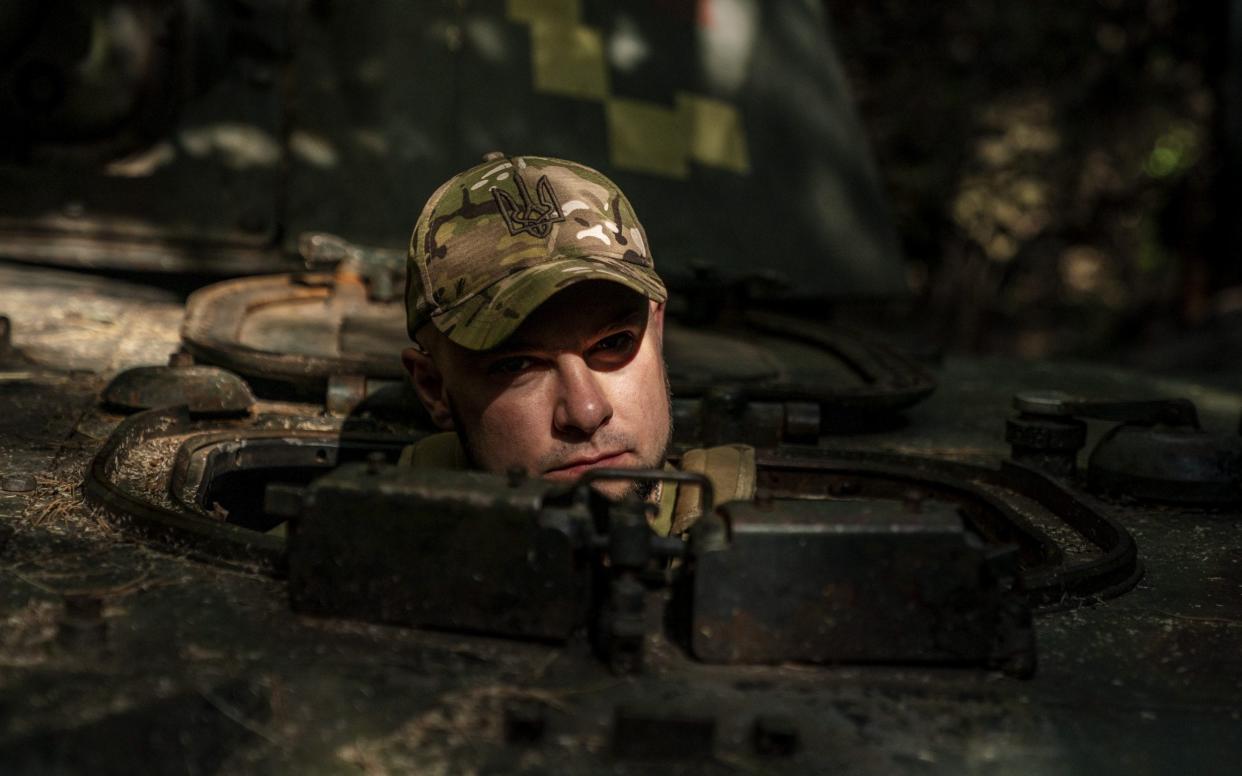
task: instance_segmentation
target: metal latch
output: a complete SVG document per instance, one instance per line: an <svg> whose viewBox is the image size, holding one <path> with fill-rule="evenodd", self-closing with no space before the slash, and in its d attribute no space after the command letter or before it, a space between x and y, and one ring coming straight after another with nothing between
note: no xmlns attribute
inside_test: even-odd
<svg viewBox="0 0 1242 776"><path fill-rule="evenodd" d="M1018 414L1007 421L1006 434L1013 459L1064 477L1076 475L1078 453L1086 444L1087 419L1117 422L1088 455L1087 484L1094 491L1109 495L1164 502L1209 506L1242 501L1242 439L1236 436L1211 433L1201 428L1196 406L1186 398L1124 400L1083 398L1059 392L1018 394L1012 403Z"/></svg>

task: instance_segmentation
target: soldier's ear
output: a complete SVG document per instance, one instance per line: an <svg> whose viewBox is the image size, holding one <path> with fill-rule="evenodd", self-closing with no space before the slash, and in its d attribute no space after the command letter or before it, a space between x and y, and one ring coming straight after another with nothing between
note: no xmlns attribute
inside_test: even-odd
<svg viewBox="0 0 1242 776"><path fill-rule="evenodd" d="M429 354L416 347L410 347L402 351L402 360L417 395L437 427L443 430L453 430L453 420L442 373Z"/></svg>
<svg viewBox="0 0 1242 776"><path fill-rule="evenodd" d="M654 331L657 341L663 344L664 319L665 303L652 301L649 301L649 306L648 328Z"/></svg>

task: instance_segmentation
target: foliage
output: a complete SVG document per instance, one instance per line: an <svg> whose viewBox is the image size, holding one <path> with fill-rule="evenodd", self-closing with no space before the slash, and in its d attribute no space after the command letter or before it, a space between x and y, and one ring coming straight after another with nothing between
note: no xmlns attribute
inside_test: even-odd
<svg viewBox="0 0 1242 776"><path fill-rule="evenodd" d="M1030 356L1098 353L1138 342L1151 321L1201 317L1206 301L1205 276L1218 284L1229 280L1218 271L1225 252L1213 250L1216 191L1219 64L1224 51L1225 4L1168 0L1062 0L1044 3L961 0L948 5L896 0L826 0L837 42L893 201L910 268L911 284L949 345L974 351L1013 351Z"/></svg>

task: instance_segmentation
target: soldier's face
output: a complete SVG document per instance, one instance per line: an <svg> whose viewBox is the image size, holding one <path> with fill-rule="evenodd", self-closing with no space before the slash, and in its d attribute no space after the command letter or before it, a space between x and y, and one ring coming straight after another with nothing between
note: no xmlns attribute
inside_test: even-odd
<svg viewBox="0 0 1242 776"><path fill-rule="evenodd" d="M558 293L526 319L513 336L494 351L470 351L431 331L426 354L410 349L403 354L422 400L439 427L456 429L474 462L482 469L500 473L519 466L532 475L560 481L573 481L592 468L658 468L663 462L670 435L670 404L662 352L664 307L615 283L587 280ZM634 487L626 482L599 483L599 491L616 499Z"/></svg>

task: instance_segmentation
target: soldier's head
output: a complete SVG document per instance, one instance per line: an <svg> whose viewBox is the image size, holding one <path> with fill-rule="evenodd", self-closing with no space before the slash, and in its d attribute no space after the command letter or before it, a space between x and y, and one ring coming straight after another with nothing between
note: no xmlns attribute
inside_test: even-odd
<svg viewBox="0 0 1242 776"><path fill-rule="evenodd" d="M501 473L519 466L534 476L570 481L594 467L648 468L661 466L671 433L670 401L663 358L664 284L655 272L645 233L627 199L612 181L589 167L548 157L495 157L452 178L433 193L415 226L410 245L406 301L408 330L416 344L402 354L419 396L439 428L456 430L468 455L480 469ZM608 496L618 497L632 486L617 482L598 486Z"/></svg>

